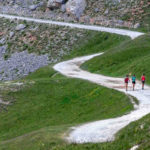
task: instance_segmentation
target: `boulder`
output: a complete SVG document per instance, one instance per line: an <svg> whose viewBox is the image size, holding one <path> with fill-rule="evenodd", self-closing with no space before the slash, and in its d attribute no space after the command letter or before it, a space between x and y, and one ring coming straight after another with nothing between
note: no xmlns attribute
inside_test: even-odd
<svg viewBox="0 0 150 150"><path fill-rule="evenodd" d="M44 2L41 2L37 4L37 7L41 7L44 6Z"/></svg>
<svg viewBox="0 0 150 150"><path fill-rule="evenodd" d="M34 4L29 6L29 9L32 11L36 10L38 7L42 7L44 4L44 2L41 2L35 5Z"/></svg>
<svg viewBox="0 0 150 150"><path fill-rule="evenodd" d="M31 5L30 4L29 9L32 11L36 10L38 6L36 5Z"/></svg>
<svg viewBox="0 0 150 150"><path fill-rule="evenodd" d="M10 39L11 38L16 34L14 32L10 32L9 35Z"/></svg>
<svg viewBox="0 0 150 150"><path fill-rule="evenodd" d="M50 8L59 8L63 2L63 0L49 0L47 4L47 7Z"/></svg>
<svg viewBox="0 0 150 150"><path fill-rule="evenodd" d="M26 25L22 24L18 24L20 25L17 25L16 30L19 31L20 31L26 28Z"/></svg>
<svg viewBox="0 0 150 150"><path fill-rule="evenodd" d="M66 6L67 5L63 4L61 6L61 11L64 12L66 11Z"/></svg>
<svg viewBox="0 0 150 150"><path fill-rule="evenodd" d="M96 13L100 12L99 11L99 8L95 8L94 11Z"/></svg>
<svg viewBox="0 0 150 150"><path fill-rule="evenodd" d="M108 15L109 13L109 9L106 9L104 13L104 15Z"/></svg>
<svg viewBox="0 0 150 150"><path fill-rule="evenodd" d="M4 46L0 46L0 58L4 58L3 57L6 52L7 46L6 45Z"/></svg>
<svg viewBox="0 0 150 150"><path fill-rule="evenodd" d="M83 13L86 7L86 5L87 5L85 0L69 0L66 4L66 9L67 13L76 16L74 17L80 18L80 17Z"/></svg>
<svg viewBox="0 0 150 150"><path fill-rule="evenodd" d="M136 23L134 26L135 30L136 29L140 27L140 23Z"/></svg>
<svg viewBox="0 0 150 150"><path fill-rule="evenodd" d="M0 44L5 44L6 40L6 38L2 38L0 41Z"/></svg>

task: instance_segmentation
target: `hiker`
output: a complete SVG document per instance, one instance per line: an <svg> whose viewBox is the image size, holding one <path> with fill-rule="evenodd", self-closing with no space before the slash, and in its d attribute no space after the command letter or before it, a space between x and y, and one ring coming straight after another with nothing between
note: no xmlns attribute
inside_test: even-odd
<svg viewBox="0 0 150 150"><path fill-rule="evenodd" d="M144 90L144 86L146 78L144 72L143 75L141 77L142 86L142 90Z"/></svg>
<svg viewBox="0 0 150 150"><path fill-rule="evenodd" d="M135 73L132 77L133 90L134 92L136 82L136 78Z"/></svg>
<svg viewBox="0 0 150 150"><path fill-rule="evenodd" d="M125 80L124 79L125 82L125 86L127 92L128 89L128 83L130 80L129 79L129 75L126 75Z"/></svg>

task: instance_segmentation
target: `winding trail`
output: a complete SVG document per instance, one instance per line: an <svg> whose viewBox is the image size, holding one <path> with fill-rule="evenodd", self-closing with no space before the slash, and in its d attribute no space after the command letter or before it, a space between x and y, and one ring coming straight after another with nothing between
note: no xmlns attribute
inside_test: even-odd
<svg viewBox="0 0 150 150"><path fill-rule="evenodd" d="M123 86L125 84L123 83L124 79L122 78L114 78L96 74L91 73L80 69L80 65L86 61L95 57L103 54L101 53L93 55L87 56L77 58L54 65L54 69L58 71L62 74L68 77L78 78L90 81L103 86L117 90L133 96L137 98L139 100L139 104L134 111L131 111L130 113L120 117L98 121L75 127L72 128L73 130L67 138L68 142L79 143L86 143L90 142L94 143L99 142L104 142L111 141L115 139L115 135L118 131L126 126L130 123L137 120L150 113L150 88L149 86L145 86L145 90L141 90L141 86L140 82L137 82L135 91L132 91L132 87L130 84L129 90L130 91L126 92Z"/></svg>
<svg viewBox="0 0 150 150"><path fill-rule="evenodd" d="M102 120L75 127L72 128L73 130L66 139L70 142L77 143L81 143L94 142L92 143L111 141L115 139L115 135L118 131L126 126L130 123L137 120L150 113L150 88L149 86L145 86L145 91L141 90L141 85L138 81L136 85L136 89L134 92L130 89L127 93L124 89L123 84L123 79L121 78L115 78L103 76L104 75L93 74L89 72L81 70L80 67L81 64L95 57L104 54L102 53L98 53L100 54L95 54L93 55L76 58L71 60L59 63L54 66L55 71L56 70L67 77L78 78L91 81L92 82L103 86L117 90L133 96L137 98L139 101L139 105L134 108L136 109L130 112L130 113L123 116L111 119ZM3 17L9 19L13 19L24 20L32 22L47 24L59 25L60 26L65 26L73 28L77 28L91 30L107 32L122 35L128 36L132 39L136 38L144 34L144 33L137 32L121 29L117 29L104 27L85 25L76 24L61 22L47 20L30 18L26 17L15 16L3 14L0 14L1 19ZM130 87L131 89L131 84Z"/></svg>

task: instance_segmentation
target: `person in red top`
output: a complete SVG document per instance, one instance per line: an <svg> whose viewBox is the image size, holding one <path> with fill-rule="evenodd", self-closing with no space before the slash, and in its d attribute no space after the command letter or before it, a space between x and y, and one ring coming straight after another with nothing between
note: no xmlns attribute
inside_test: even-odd
<svg viewBox="0 0 150 150"><path fill-rule="evenodd" d="M130 81L129 76L130 75L126 75L125 79L124 79L126 91L128 90L128 82Z"/></svg>
<svg viewBox="0 0 150 150"><path fill-rule="evenodd" d="M144 73L141 77L142 86L142 90L144 90L144 86L146 79L145 75Z"/></svg>

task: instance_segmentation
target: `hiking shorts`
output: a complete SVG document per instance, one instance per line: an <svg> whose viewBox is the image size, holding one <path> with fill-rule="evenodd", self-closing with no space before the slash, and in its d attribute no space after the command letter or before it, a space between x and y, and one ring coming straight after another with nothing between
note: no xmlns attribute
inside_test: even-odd
<svg viewBox="0 0 150 150"><path fill-rule="evenodd" d="M134 81L132 81L132 84L136 84L136 82Z"/></svg>
<svg viewBox="0 0 150 150"><path fill-rule="evenodd" d="M143 84L145 84L145 81L142 81Z"/></svg>

